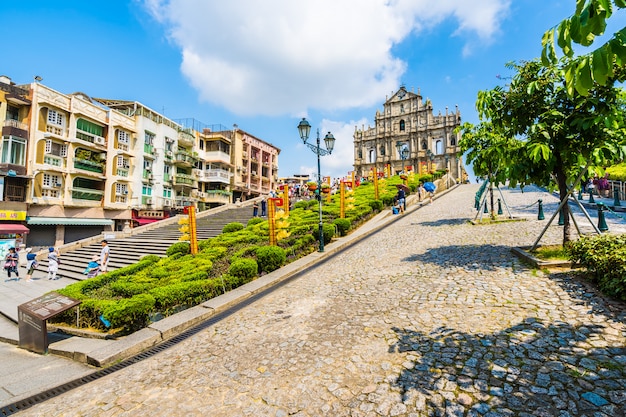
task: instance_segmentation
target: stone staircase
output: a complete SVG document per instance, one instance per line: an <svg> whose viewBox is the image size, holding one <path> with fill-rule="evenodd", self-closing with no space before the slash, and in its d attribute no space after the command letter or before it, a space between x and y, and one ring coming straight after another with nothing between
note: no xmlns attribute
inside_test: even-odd
<svg viewBox="0 0 626 417"><path fill-rule="evenodd" d="M151 254L159 256L165 256L166 251L172 244L177 243L181 233L177 222L164 220L136 229L131 236L107 240L110 250L109 269L110 271L136 263L141 257ZM78 280L83 280L87 278L83 272L93 255L99 255L101 248L100 239L91 239L84 245L73 245L78 247L68 250L61 249L61 262L57 276ZM234 222L239 222L245 225L252 216L252 207L246 206L244 207L234 207L197 218L197 235L198 241L205 240L219 235L226 224ZM48 263L46 258L39 261L39 270L47 271ZM148 230L142 231L145 227Z"/></svg>

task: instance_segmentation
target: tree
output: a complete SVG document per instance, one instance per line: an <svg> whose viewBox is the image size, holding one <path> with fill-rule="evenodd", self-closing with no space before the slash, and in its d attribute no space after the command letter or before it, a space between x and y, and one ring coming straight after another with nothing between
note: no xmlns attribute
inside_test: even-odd
<svg viewBox="0 0 626 417"><path fill-rule="evenodd" d="M626 66L626 27L615 33L611 39L591 52L574 58L574 51L572 47L572 42L587 47L593 44L596 37L605 33L607 21L613 14L613 6L619 9L626 8L626 0L577 0L575 14L564 20L556 26L545 32L542 41L542 62L546 65L552 65L557 64L558 60L556 52L557 46L569 60L564 66L565 80L568 94L572 97L575 89L580 95L587 95L596 83L602 86L609 85L614 81L624 81L623 74L616 74L613 68Z"/></svg>
<svg viewBox="0 0 626 417"><path fill-rule="evenodd" d="M587 166L593 172L614 161L623 158L626 152L622 90L614 86L614 81L603 86L596 83L582 95L575 91L570 95L565 84L565 72L568 62L563 60L560 65L546 66L537 60L506 65L516 71L508 88L497 87L492 90L478 92L477 107L481 120L490 121L496 130L506 137L519 137L523 145L512 150L507 157L509 178L513 186L517 183L558 188L561 201L568 197L569 188ZM564 221L563 244L571 240L568 204L563 207ZM614 74L620 74L622 69L615 67Z"/></svg>
<svg viewBox="0 0 626 417"><path fill-rule="evenodd" d="M502 134L495 129L491 122L487 121L474 125L470 123L465 123L457 128L454 132L462 132L462 138L459 142L460 152L465 155L465 159L468 164L472 165L474 173L478 176L487 177L489 181L490 201L490 210L491 218L496 219L493 192L493 185L498 186L505 183L509 178L509 171L511 167L511 158L522 144L522 142L512 137L508 137Z"/></svg>

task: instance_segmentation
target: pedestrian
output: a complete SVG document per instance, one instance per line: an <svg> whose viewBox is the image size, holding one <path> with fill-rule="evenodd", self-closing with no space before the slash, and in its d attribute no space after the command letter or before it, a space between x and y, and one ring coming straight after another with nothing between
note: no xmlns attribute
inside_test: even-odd
<svg viewBox="0 0 626 417"><path fill-rule="evenodd" d="M261 216L264 217L266 216L267 208L267 201L265 197L263 197L261 201Z"/></svg>
<svg viewBox="0 0 626 417"><path fill-rule="evenodd" d="M4 267L7 272L8 278L11 279L11 273L14 272L16 277L16 281L20 280L17 266L19 260L19 256L16 252L16 250L14 247L10 247L5 259L5 263Z"/></svg>
<svg viewBox="0 0 626 417"><path fill-rule="evenodd" d="M87 275L87 278L91 278L96 276L98 273L100 269L100 265L98 261L99 260L99 256L94 254L91 260L88 264L86 268L83 272L83 274Z"/></svg>
<svg viewBox="0 0 626 417"><path fill-rule="evenodd" d="M419 201L423 201L422 200L425 196L425 191L426 193L424 186L423 187L423 182L420 182L420 184L418 190L419 197Z"/></svg>
<svg viewBox="0 0 626 417"><path fill-rule="evenodd" d="M253 204L253 217L258 217L258 209L259 207L257 201L254 201Z"/></svg>
<svg viewBox="0 0 626 417"><path fill-rule="evenodd" d="M108 267L108 263L110 255L110 249L108 245L108 241L104 239L101 241L102 247L100 254L100 271L102 272L106 272Z"/></svg>
<svg viewBox="0 0 626 417"><path fill-rule="evenodd" d="M53 247L49 247L48 260L48 280L56 280L58 279L57 275L58 269L60 263L59 254L57 250Z"/></svg>
<svg viewBox="0 0 626 417"><path fill-rule="evenodd" d="M38 266L38 263L36 259L36 254L32 253L29 252L26 256L27 262L26 266L27 270L25 283L26 282L32 282L32 275L34 271Z"/></svg>
<svg viewBox="0 0 626 417"><path fill-rule="evenodd" d="M405 200L406 196L405 192L403 188L399 188L398 190L397 197L399 208L400 214L403 214L405 210Z"/></svg>

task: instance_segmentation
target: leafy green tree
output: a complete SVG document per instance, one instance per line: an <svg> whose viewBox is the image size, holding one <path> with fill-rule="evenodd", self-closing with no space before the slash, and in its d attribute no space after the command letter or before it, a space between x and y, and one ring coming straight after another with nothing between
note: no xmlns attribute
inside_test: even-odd
<svg viewBox="0 0 626 417"><path fill-rule="evenodd" d="M546 65L553 65L558 62L557 47L562 51L565 57L571 58L564 66L565 80L568 94L572 97L575 89L580 95L587 95L596 83L602 86L609 85L614 81L624 81L623 74L616 74L613 68L626 66L626 27L618 31L605 43L589 53L574 58L573 42L586 47L592 46L596 37L605 33L607 21L613 14L613 5L618 9L626 8L626 0L577 0L575 13L562 21L556 26L545 32L542 41L542 62Z"/></svg>
<svg viewBox="0 0 626 417"><path fill-rule="evenodd" d="M512 157L522 144L518 139L501 134L490 121L477 124L465 123L457 128L455 132L462 132L462 138L459 142L460 151L465 157L466 162L472 166L474 172L477 176L489 178L490 213L492 220L496 218L493 191L493 186L498 186L505 183L510 177L509 171L515 166L511 162Z"/></svg>
<svg viewBox="0 0 626 417"><path fill-rule="evenodd" d="M568 94L563 66L545 66L538 59L517 64L513 63L506 65L516 72L507 88L497 87L492 90L479 92L477 106L481 120L489 120L502 136L520 138L522 145L512 150L508 155L508 174L512 185L519 183L558 188L561 200L566 199L569 188L588 166L592 172L624 157L626 153L622 91L611 82L603 86L596 83L583 95L576 92L572 95ZM571 239L569 208L567 203L564 207L564 220L563 244ZM615 67L614 72L622 71Z"/></svg>

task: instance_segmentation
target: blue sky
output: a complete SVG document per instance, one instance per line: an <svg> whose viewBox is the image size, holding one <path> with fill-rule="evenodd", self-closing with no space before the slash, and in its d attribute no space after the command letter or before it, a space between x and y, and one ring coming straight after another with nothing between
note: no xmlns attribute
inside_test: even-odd
<svg viewBox="0 0 626 417"><path fill-rule="evenodd" d="M355 126L372 125L376 111L381 109L385 99L402 85L431 99L435 113L459 106L463 121L478 122L474 107L477 92L507 82L506 62L532 59L540 55L543 32L574 12L575 0L333 0L231 0L225 3L212 0L23 0L4 3L2 9L5 52L0 72L19 84L31 82L36 74L43 78L42 83L63 93L82 92L94 97L136 100L173 119L194 118L206 124L220 124L230 128L234 125L280 148L279 176L316 173L316 155L301 143L296 126L302 116L323 134L331 130L337 141L333 155L322 157L322 175L342 176L351 170L353 157L352 136ZM623 16L616 15L612 23L623 26Z"/></svg>

